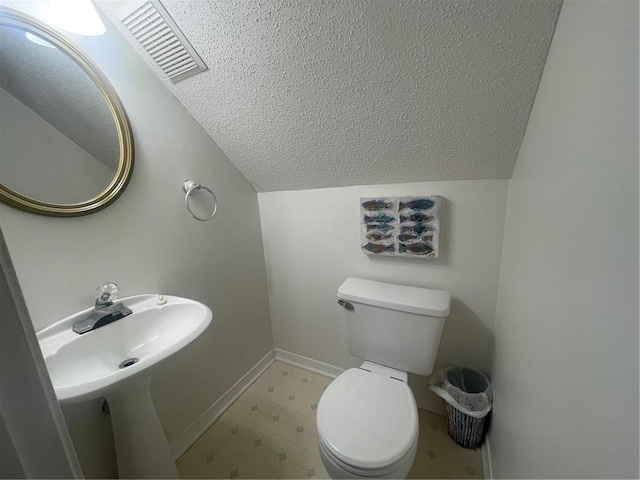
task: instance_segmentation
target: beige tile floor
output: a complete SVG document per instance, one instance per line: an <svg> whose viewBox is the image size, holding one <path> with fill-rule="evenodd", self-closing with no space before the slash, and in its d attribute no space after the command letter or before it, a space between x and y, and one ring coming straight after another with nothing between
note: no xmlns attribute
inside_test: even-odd
<svg viewBox="0 0 640 480"><path fill-rule="evenodd" d="M329 478L319 458L315 418L317 405L321 395L332 379L276 360L176 463L182 479L201 478L244 478L325 479ZM449 438L446 429L446 418L423 410L419 410L420 432L417 456L408 478L482 478L482 464L480 451L468 450L458 446Z"/></svg>

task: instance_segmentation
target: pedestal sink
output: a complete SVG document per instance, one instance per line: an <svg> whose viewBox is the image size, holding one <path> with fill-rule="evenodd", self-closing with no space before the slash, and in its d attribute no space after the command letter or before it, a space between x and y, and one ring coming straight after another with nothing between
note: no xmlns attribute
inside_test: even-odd
<svg viewBox="0 0 640 480"><path fill-rule="evenodd" d="M129 297L119 300L133 311L131 315L87 333L79 334L72 331L72 324L90 315L92 307L66 318L40 331L37 335L58 400L62 403L74 403L106 396L109 404L115 439L119 478L178 478L176 467L150 394L150 381L154 366L187 345L201 334L212 321L212 312L205 304L179 297L148 294Z"/></svg>

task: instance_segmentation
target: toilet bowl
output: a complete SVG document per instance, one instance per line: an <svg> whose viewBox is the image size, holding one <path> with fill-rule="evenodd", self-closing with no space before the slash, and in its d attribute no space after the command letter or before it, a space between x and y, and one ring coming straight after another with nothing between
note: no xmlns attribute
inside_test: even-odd
<svg viewBox="0 0 640 480"><path fill-rule="evenodd" d="M350 277L338 289L338 303L343 309L350 354L366 360L359 368L351 368L340 375L326 388L319 402L317 412L317 425L320 456L324 466L331 478L406 478L415 458L419 433L417 408L413 394L407 383L407 371L425 376L432 372L445 318L449 314L450 296L448 292L423 288L389 284Z"/></svg>
<svg viewBox="0 0 640 480"><path fill-rule="evenodd" d="M347 370L333 381L324 392L318 405L317 418L319 449L322 462L331 478L405 478L411 468L416 454L418 435L418 414L412 391L406 383L406 373L365 362L361 367Z"/></svg>

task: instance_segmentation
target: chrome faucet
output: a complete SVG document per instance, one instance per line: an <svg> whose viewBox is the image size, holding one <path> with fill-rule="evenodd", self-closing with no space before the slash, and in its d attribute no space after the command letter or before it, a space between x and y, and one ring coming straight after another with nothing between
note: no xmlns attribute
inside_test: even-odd
<svg viewBox="0 0 640 480"><path fill-rule="evenodd" d="M83 334L109 324L131 314L132 310L126 307L121 303L114 304L114 300L118 297L118 286L114 283L108 282L96 288L95 296L96 298L94 311L85 319L77 322L72 326L73 331L79 334Z"/></svg>

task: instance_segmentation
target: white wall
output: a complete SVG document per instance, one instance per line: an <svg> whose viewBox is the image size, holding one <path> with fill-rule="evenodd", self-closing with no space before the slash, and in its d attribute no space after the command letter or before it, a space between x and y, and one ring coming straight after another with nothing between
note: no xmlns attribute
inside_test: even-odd
<svg viewBox="0 0 640 480"><path fill-rule="evenodd" d="M99 65L119 94L130 118L135 138L135 167L129 187L113 205L93 215L75 218L53 218L34 215L2 205L0 211L2 226L36 331L74 312L93 304L95 287L106 281L114 281L120 286L122 295L154 292L184 296L204 302L212 308L214 316L211 326L187 348L160 367L152 383L152 394L169 441L175 438L273 347L257 195L253 188L113 27L107 23L107 35L100 37L74 37L75 42ZM185 209L181 182L190 178L212 188L220 200L218 213L212 221L204 223L193 220ZM109 477L113 472L96 467L88 476Z"/></svg>
<svg viewBox="0 0 640 480"><path fill-rule="evenodd" d="M390 185L365 186L285 192L259 193L260 208L275 347L343 368L357 366L362 362L348 353L346 331L336 299L337 288L348 277L353 276L381 281L449 290L453 299L450 316L446 321L436 365L459 363L488 371L492 362L493 342L492 335L506 204L507 180L474 180ZM414 196L418 195L441 195L443 199L441 217L440 258L432 260L397 257L377 257L364 254L360 246L360 221L359 198L375 196ZM444 407L426 388L426 378L411 379L419 405L439 412Z"/></svg>
<svg viewBox="0 0 640 480"><path fill-rule="evenodd" d="M494 478L638 478L638 38L638 1L594 2L565 0L509 190L507 218L495 333L496 351L493 373L495 404L490 440Z"/></svg>
<svg viewBox="0 0 640 480"><path fill-rule="evenodd" d="M2 184L19 193L41 201L66 204L84 202L96 196L106 188L115 175L113 171L5 90L0 88L0 176Z"/></svg>

